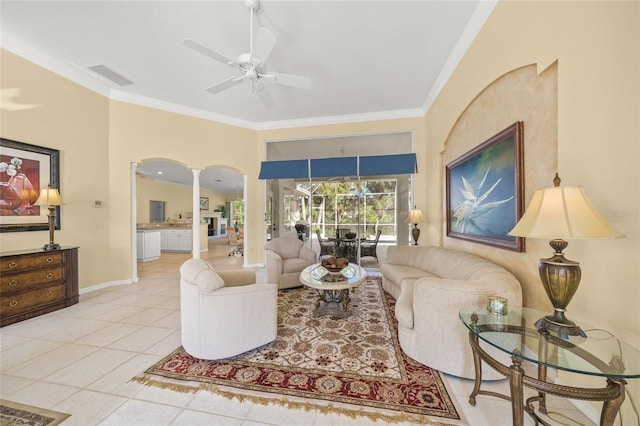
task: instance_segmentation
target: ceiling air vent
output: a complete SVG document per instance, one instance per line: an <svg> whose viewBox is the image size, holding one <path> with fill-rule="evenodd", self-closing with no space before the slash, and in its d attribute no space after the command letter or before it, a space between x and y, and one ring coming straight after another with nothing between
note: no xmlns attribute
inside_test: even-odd
<svg viewBox="0 0 640 426"><path fill-rule="evenodd" d="M96 65L88 67L88 69L114 83L120 86L125 86L133 84L133 82L125 77L104 65Z"/></svg>

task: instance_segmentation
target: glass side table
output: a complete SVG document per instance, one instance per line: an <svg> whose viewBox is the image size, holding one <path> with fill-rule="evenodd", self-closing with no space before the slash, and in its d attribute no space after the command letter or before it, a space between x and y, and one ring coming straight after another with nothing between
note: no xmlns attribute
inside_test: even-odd
<svg viewBox="0 0 640 426"><path fill-rule="evenodd" d="M581 324L588 337L572 336L566 339L536 329L533 324L548 313L528 308L511 307L506 315L498 315L488 312L485 304L465 306L458 315L469 331L469 340L473 352L475 371L475 386L469 398L470 405L475 405L477 394L489 395L511 401L513 425L523 426L525 411L537 422L545 424L535 411L534 403L538 403L538 410L546 414L546 394L591 401L604 401L599 425L612 425L625 398L625 379L640 378L640 351L604 331ZM600 376L606 379L606 386L601 388L583 388L561 385L547 381L547 367L585 375ZM510 396L480 389L482 377L482 360L510 380ZM479 339L511 356L512 365L508 366L498 361L480 347ZM521 365L523 361L531 362L537 365L537 378L526 376ZM524 400L523 386L538 390L537 395Z"/></svg>

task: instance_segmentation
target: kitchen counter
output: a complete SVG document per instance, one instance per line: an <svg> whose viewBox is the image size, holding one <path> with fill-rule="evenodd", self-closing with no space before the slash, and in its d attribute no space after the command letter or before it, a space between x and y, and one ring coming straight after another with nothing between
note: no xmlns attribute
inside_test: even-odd
<svg viewBox="0 0 640 426"><path fill-rule="evenodd" d="M187 252L192 250L192 224L185 222L164 222L162 223L138 223L136 227L137 233L145 233L155 231L160 231L160 243L161 251L182 251ZM208 251L207 223L202 223L200 226L200 247L201 251Z"/></svg>
<svg viewBox="0 0 640 426"><path fill-rule="evenodd" d="M136 226L138 230L152 230L173 229L192 229L192 223L179 223L165 222L163 223L138 223Z"/></svg>

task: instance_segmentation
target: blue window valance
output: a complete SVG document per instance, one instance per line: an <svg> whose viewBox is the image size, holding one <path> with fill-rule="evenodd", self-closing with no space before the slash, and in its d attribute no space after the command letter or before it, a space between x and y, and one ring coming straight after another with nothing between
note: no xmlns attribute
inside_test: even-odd
<svg viewBox="0 0 640 426"><path fill-rule="evenodd" d="M299 178L309 178L309 160L303 160L268 161L262 162L259 179L276 179Z"/></svg>
<svg viewBox="0 0 640 426"><path fill-rule="evenodd" d="M366 156L360 157L359 174L361 176L388 175L405 174L417 173L417 164L416 157L414 153L408 154L385 155L373 156Z"/></svg>
<svg viewBox="0 0 640 426"><path fill-rule="evenodd" d="M417 173L417 163L415 153L403 154L351 157L341 157L304 160L268 161L262 162L259 179L313 178L324 177L355 176L372 176L406 174Z"/></svg>
<svg viewBox="0 0 640 426"><path fill-rule="evenodd" d="M334 158L311 159L311 178L320 177L352 176L357 176L357 157L338 157Z"/></svg>

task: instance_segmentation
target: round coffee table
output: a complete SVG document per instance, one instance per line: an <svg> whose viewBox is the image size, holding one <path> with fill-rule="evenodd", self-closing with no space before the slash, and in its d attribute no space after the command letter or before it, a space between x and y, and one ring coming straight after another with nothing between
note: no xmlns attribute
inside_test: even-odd
<svg viewBox="0 0 640 426"><path fill-rule="evenodd" d="M318 296L315 306L314 314L317 316L322 315L328 315L335 316L339 318L348 318L351 314L348 309L348 306L351 300L349 293L351 288L356 287L366 280L367 274L365 269L356 264L351 264L338 273L332 273L318 263L310 266L306 268L301 272L300 279L305 286L316 289Z"/></svg>

